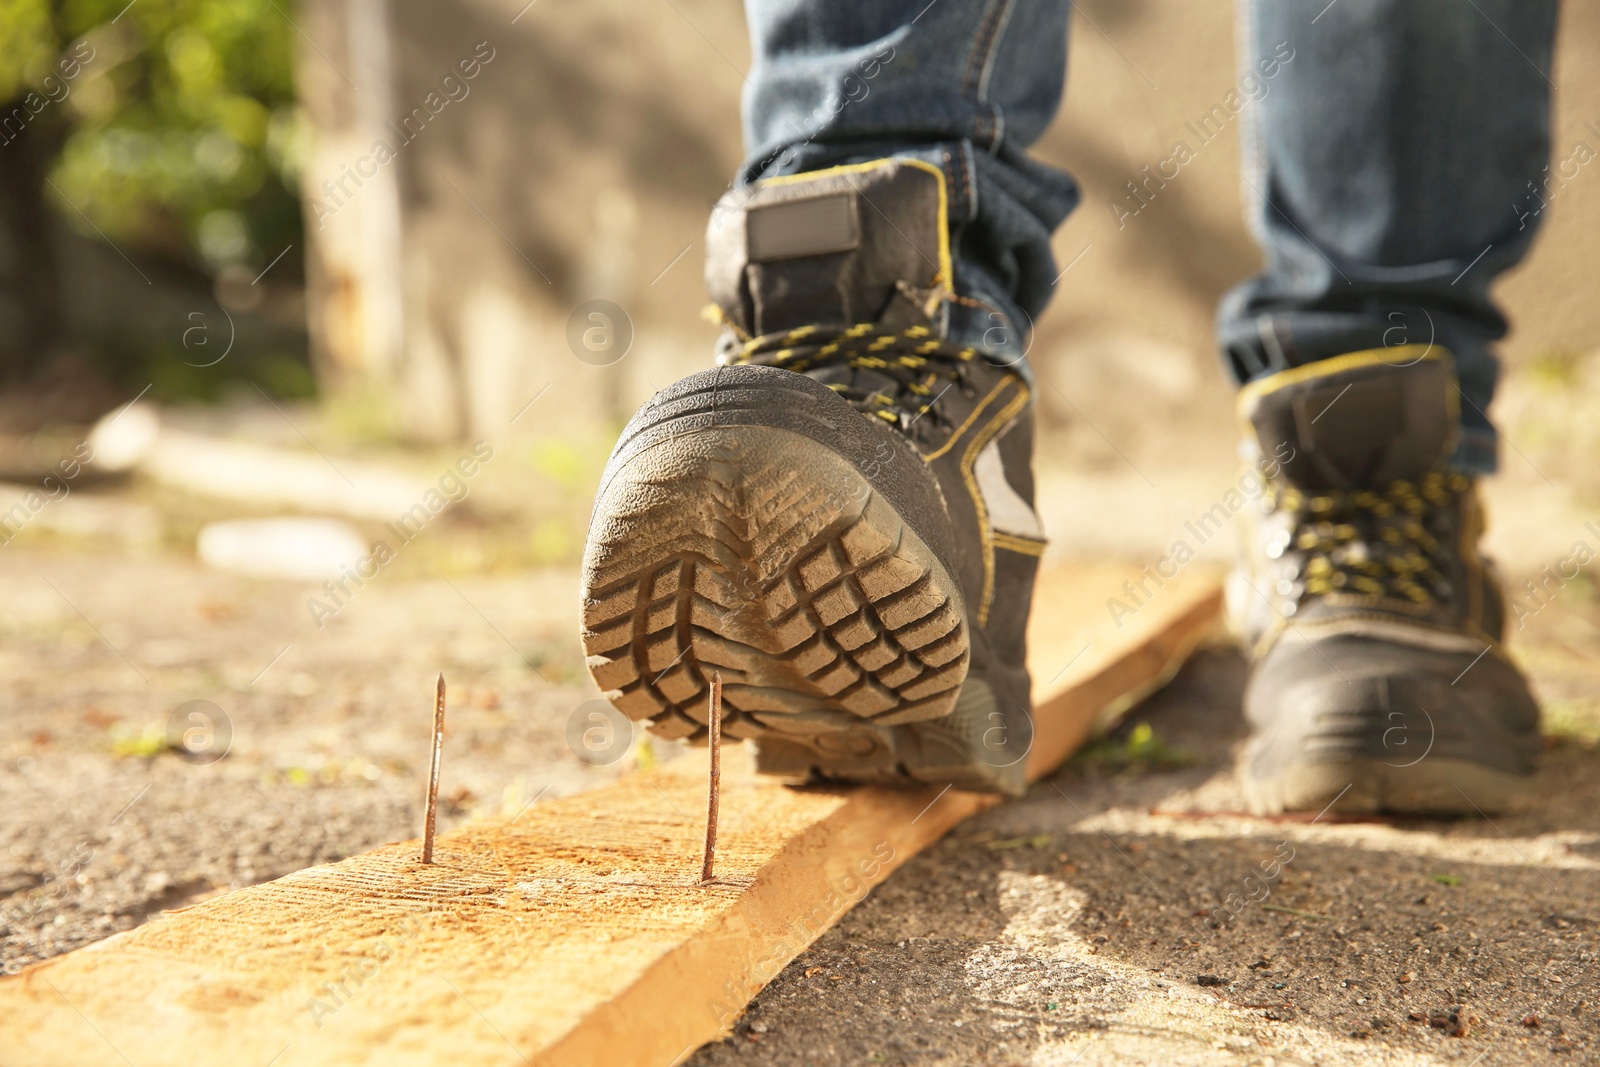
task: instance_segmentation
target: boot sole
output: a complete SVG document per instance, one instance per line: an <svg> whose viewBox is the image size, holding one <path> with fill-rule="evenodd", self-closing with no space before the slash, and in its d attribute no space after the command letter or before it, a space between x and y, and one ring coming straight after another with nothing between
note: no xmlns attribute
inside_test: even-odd
<svg viewBox="0 0 1600 1067"><path fill-rule="evenodd" d="M706 733L708 681L715 670L723 676L723 732L734 738L812 738L869 723L882 727L939 718L952 711L971 656L964 604L954 577L895 509L847 459L799 433L768 426L709 426L664 438L628 458L607 482L597 503L583 564L582 640L594 680L617 708L667 739L697 739Z"/></svg>
<svg viewBox="0 0 1600 1067"><path fill-rule="evenodd" d="M1490 815L1524 808L1531 792L1532 776L1512 774L1460 759L1428 759L1413 765L1399 767L1376 760L1358 760L1345 763L1302 764L1270 779L1251 779L1240 773L1251 811L1257 815L1277 815L1289 811L1317 811L1329 806L1333 811L1367 814L1386 813L1416 815Z"/></svg>
<svg viewBox="0 0 1600 1067"><path fill-rule="evenodd" d="M951 714L938 720L886 728L863 723L845 731L804 739L770 736L758 742L757 765L759 772L801 782L833 779L904 787L949 786L969 791L1022 797L1027 792L1026 759L1031 748L1032 723L1026 720L1005 725L989 685L969 675ZM1021 731L1022 737L1007 737L1010 730Z"/></svg>

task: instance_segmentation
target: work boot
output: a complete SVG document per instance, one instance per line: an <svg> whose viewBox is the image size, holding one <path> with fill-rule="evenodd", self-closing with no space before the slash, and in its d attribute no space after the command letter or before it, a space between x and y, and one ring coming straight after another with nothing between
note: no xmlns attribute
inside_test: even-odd
<svg viewBox="0 0 1600 1067"><path fill-rule="evenodd" d="M1493 567L1477 550L1485 522L1472 477L1447 467L1458 434L1457 387L1449 355L1436 347L1412 346L1354 353L1285 371L1246 385L1238 401L1247 452L1265 477L1259 517L1229 591L1230 609L1254 661L1244 703L1252 732L1240 769L1254 811L1265 814L1330 805L1347 810L1428 813L1490 813L1510 805L1527 783L1539 745L1538 710L1528 685L1503 648L1504 602Z"/></svg>
<svg viewBox="0 0 1600 1067"><path fill-rule="evenodd" d="M1032 505L1030 389L1016 371L946 338L952 287L943 174L933 165L899 158L768 180L727 194L713 213L707 240L707 281L724 329L716 368L695 374L658 393L626 426L601 479L583 564L583 641L594 679L614 705L664 738L704 737L712 672L723 675L723 733L756 742L759 769L790 778L931 784L1018 795L1032 738L1024 629L1043 538Z"/></svg>

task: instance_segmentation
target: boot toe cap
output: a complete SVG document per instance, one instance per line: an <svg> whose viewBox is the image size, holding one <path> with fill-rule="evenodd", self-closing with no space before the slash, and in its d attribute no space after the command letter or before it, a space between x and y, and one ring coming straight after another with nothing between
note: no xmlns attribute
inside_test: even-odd
<svg viewBox="0 0 1600 1067"><path fill-rule="evenodd" d="M1418 647L1351 634L1306 641L1290 635L1258 662L1246 692L1245 709L1253 731L1242 766L1247 781L1269 782L1295 776L1357 779L1368 772L1389 782L1420 784L1437 777L1448 788L1447 777L1477 768L1492 776L1531 775L1539 746L1537 705L1522 674L1496 648L1483 655Z"/></svg>

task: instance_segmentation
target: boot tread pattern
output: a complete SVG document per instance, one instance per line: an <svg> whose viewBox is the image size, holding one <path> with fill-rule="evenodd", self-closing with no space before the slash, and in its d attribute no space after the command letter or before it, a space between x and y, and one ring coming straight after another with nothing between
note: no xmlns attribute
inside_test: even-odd
<svg viewBox="0 0 1600 1067"><path fill-rule="evenodd" d="M848 463L820 461L800 467L773 445L783 431L731 427L707 432L723 441L707 455L702 447L686 458L654 456L649 464L630 464L609 489L608 519L592 536L584 574L583 641L593 678L617 707L665 738L704 736L708 679L714 669L724 676L724 730L731 736L812 735L864 722L889 725L942 717L951 711L970 656L964 609L951 577L912 530ZM633 475L634 465L656 472L648 479Z"/></svg>

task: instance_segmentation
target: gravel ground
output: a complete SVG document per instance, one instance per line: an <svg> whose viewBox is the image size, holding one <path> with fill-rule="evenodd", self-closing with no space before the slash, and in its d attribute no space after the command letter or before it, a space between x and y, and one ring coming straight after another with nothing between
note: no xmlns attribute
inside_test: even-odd
<svg viewBox="0 0 1600 1067"><path fill-rule="evenodd" d="M1230 771L1244 667L1230 651L1208 651L1106 742L1021 799L980 816L897 873L782 974L695 1064L1456 1063L1600 1062L1597 865L1600 861L1600 703L1595 685L1600 639L1592 597L1575 593L1533 617L1516 647L1547 701L1552 734L1534 810L1487 821L1265 820L1245 817ZM0 586L7 594L0 676L0 959L6 971L87 944L168 908L417 833L434 671L442 665L452 688L441 824L519 808L537 797L592 787L631 767L639 750L598 768L580 760L585 702L594 697L575 644L574 576L565 570L495 576L373 581L319 630L304 606L311 589L215 573L173 554L104 554L17 543L0 554ZM1276 878L1244 881L1276 860Z"/></svg>

